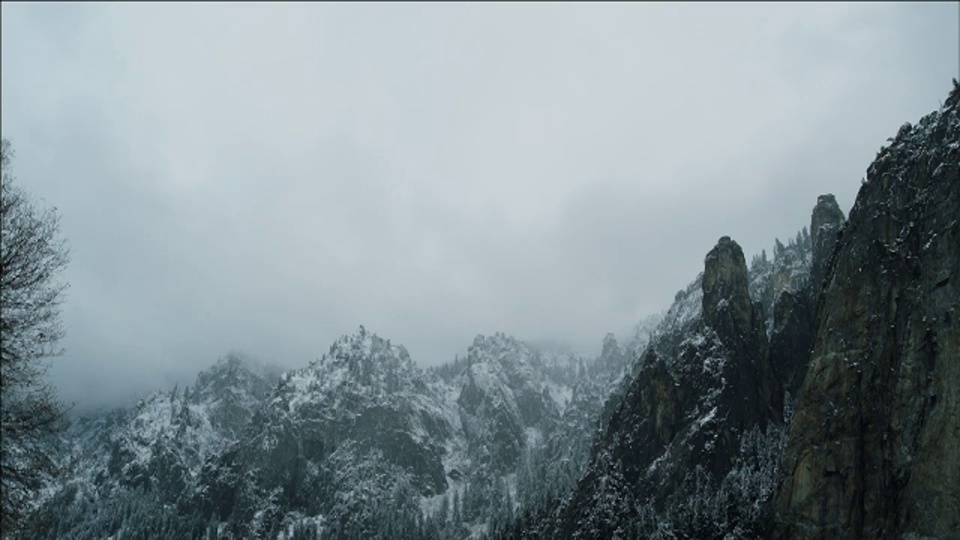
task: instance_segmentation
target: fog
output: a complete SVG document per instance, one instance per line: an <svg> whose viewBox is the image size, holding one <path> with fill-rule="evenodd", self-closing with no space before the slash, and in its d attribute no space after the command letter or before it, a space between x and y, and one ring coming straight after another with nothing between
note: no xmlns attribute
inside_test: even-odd
<svg viewBox="0 0 960 540"><path fill-rule="evenodd" d="M644 316L667 309L675 293L702 269L703 257L721 235L731 235L750 256L807 226L817 194L834 193L845 213L852 205L868 164L900 125L937 109L960 72L958 4L497 4L2 4L2 133L14 145L13 173L31 195L58 209L72 259L62 278L70 283L63 309L66 354L52 362L50 379L79 411L115 404L138 394L188 381L231 349L289 367L302 367L359 325L406 346L419 365L434 365L464 354L475 335L502 331L531 341L554 340L594 355L608 330L623 336Z"/></svg>

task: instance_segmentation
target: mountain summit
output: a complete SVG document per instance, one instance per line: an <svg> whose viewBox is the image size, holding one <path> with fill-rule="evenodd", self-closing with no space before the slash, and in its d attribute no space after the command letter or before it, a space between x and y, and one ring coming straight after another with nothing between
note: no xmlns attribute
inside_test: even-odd
<svg viewBox="0 0 960 540"><path fill-rule="evenodd" d="M956 85L942 108L913 125L905 124L872 164L848 218L830 193L819 196L806 226L784 244L775 239L772 259L763 250L748 263L738 242L724 235L705 256L702 269L663 314L640 323L625 346L609 333L597 358L585 358L555 347L539 347L501 333L477 336L462 357L426 370L417 367L404 347L363 328L336 340L316 362L281 374L231 353L198 375L193 387L148 395L134 407L75 422L62 440L51 442L50 453L63 467L64 481L46 490L30 534L45 538L650 538L799 539L952 538L960 528L960 349L960 86Z"/></svg>

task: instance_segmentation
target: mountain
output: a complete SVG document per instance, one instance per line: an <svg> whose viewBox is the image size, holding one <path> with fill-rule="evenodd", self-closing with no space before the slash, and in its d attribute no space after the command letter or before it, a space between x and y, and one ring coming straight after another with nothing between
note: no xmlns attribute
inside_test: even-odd
<svg viewBox="0 0 960 540"><path fill-rule="evenodd" d="M951 538L960 530L960 329L960 286L960 86L955 88L940 110L925 117L915 126L904 124L888 148L883 148L870 168L831 257L824 267L810 367L802 386L784 460L785 478L776 500L781 520L777 536L785 538Z"/></svg>
<svg viewBox="0 0 960 540"><path fill-rule="evenodd" d="M314 363L285 373L231 353L198 375L194 387L151 394L132 407L77 421L49 448L65 473L61 482L46 489L27 537L48 538L842 538L951 538L960 528L960 327L957 317L960 258L960 87L957 83L943 107L914 125L905 124L871 165L848 219L831 194L818 197L807 228L748 260L737 242L724 235L705 256L702 270L663 313L640 322L624 343L608 333L597 358L585 358L554 346L536 346L502 333L476 337L463 356L443 365L421 370L403 347L364 329L338 339Z"/></svg>
<svg viewBox="0 0 960 540"><path fill-rule="evenodd" d="M119 409L101 416L75 420L56 445L65 474L62 485L48 490L46 502L37 518L39 531L32 531L35 536L89 538L107 537L122 531L121 523L137 518L142 529L179 533L180 518L174 508L163 502L175 500L195 485L204 463L239 440L246 425L271 391L273 380L279 373L278 368L262 365L232 352L220 359L215 365L199 374L193 387L151 394L129 409Z"/></svg>
<svg viewBox="0 0 960 540"><path fill-rule="evenodd" d="M777 314L789 311L783 298L802 295L809 282L810 245L801 231L798 242L776 248L772 264L757 258L749 271L741 248L728 237L722 237L706 257L704 270L676 299L637 365L639 369L619 397L611 401L612 412L594 444L590 463L573 491L538 528L523 531L546 537L620 537L648 536L674 528L677 534L710 537L736 524L745 536L765 533L764 525L746 502L769 497L777 475L775 456L783 438L783 374L796 370L789 362L803 362L802 358L785 359L771 352L770 341L787 342L786 329L779 326ZM765 317L764 297L774 306L772 320Z"/></svg>
<svg viewBox="0 0 960 540"><path fill-rule="evenodd" d="M595 441L588 466L572 492L556 502L556 509L525 517L502 531L500 537L645 538L950 538L960 527L958 447L958 340L956 275L960 267L956 226L960 215L960 88L957 84L943 107L913 126L906 124L872 165L847 221L832 195L821 195L811 215L810 234L803 230L788 247L777 241L772 262L762 253L747 267L739 246L726 236L707 254L703 273L678 295L624 390L612 396L602 433Z"/></svg>
<svg viewBox="0 0 960 540"><path fill-rule="evenodd" d="M240 538L259 537L401 537L456 538L479 535L510 519L514 509L542 503L544 490L559 494L572 487L586 458L596 412L606 396L605 383L627 373L627 359L618 346L609 346L596 362L556 347L537 347L500 333L477 337L462 360L427 370L417 368L404 347L362 328L335 341L324 355L306 367L286 372L265 368L233 353L199 374L193 387L154 393L133 407L73 423L59 449L67 480L51 489L32 532L39 537L75 538L152 536ZM634 342L649 333L638 327ZM564 459L563 471L554 466L554 459Z"/></svg>

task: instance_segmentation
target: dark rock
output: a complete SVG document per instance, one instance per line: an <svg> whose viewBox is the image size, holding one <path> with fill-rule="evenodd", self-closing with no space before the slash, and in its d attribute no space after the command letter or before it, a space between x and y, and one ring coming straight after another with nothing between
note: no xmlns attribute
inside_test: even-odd
<svg viewBox="0 0 960 540"><path fill-rule="evenodd" d="M740 245L725 236L720 238L717 245L706 255L703 282L702 310L705 323L728 335L733 336L743 331L749 331L752 323L752 303L749 295L746 263Z"/></svg>
<svg viewBox="0 0 960 540"><path fill-rule="evenodd" d="M748 274L741 247L726 236L706 256L702 284L701 316L689 323L669 322L671 331L658 337L671 344L665 347L652 344L637 363L643 366L626 389L594 444L592 459L581 481L547 526L545 536L571 536L604 537L630 535L636 517L629 512L611 512L611 508L636 508L638 504L651 504L657 512L693 496L701 486L686 480L694 469L703 470L706 478L723 479L737 462L743 434L780 421L780 388L767 357L767 339L760 307L751 301L748 290ZM664 357L660 350L677 351L675 358Z"/></svg>
<svg viewBox="0 0 960 540"><path fill-rule="evenodd" d="M953 277L960 272L960 92L956 86L942 109L901 132L871 166L827 270L819 306L811 364L800 394L784 460L785 479L777 495L781 538L954 538L960 529L960 327L958 308L960 292Z"/></svg>
<svg viewBox="0 0 960 540"><path fill-rule="evenodd" d="M813 339L815 313L809 287L797 292L785 291L778 296L774 309L775 325L770 337L770 362L776 371L784 393L795 398L807 372Z"/></svg>
<svg viewBox="0 0 960 540"><path fill-rule="evenodd" d="M814 289L814 298L818 297L823 284L826 267L833 252L839 234L844 223L844 215L832 193L819 196L811 217L812 262L811 279Z"/></svg>
<svg viewBox="0 0 960 540"><path fill-rule="evenodd" d="M781 408L777 379L767 356L768 346L760 306L752 302L748 290L748 274L745 259L739 245L724 235L706 257L703 278L703 325L714 330L728 353L731 373L730 382L732 391L738 395L731 403L731 419L744 425L765 424L767 420L779 416Z"/></svg>

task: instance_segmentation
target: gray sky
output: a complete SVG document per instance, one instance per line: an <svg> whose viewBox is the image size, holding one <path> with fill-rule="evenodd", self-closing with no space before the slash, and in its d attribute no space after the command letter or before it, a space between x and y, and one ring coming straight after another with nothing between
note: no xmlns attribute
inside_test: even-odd
<svg viewBox="0 0 960 540"><path fill-rule="evenodd" d="M15 149L14 172L29 192L58 207L73 257L64 277L71 284L64 308L68 354L54 362L50 374L65 396L83 410L191 378L231 348L291 367L303 366L360 324L405 346L422 366L463 355L475 335L502 331L532 340L555 338L592 354L607 331L626 332L640 317L667 308L675 293L701 270L704 256L721 235L731 235L751 255L807 225L817 194L832 192L848 212L867 167L886 138L940 105L958 72L958 4L554 4L286 4L14 4L2 3L2 131Z"/></svg>

